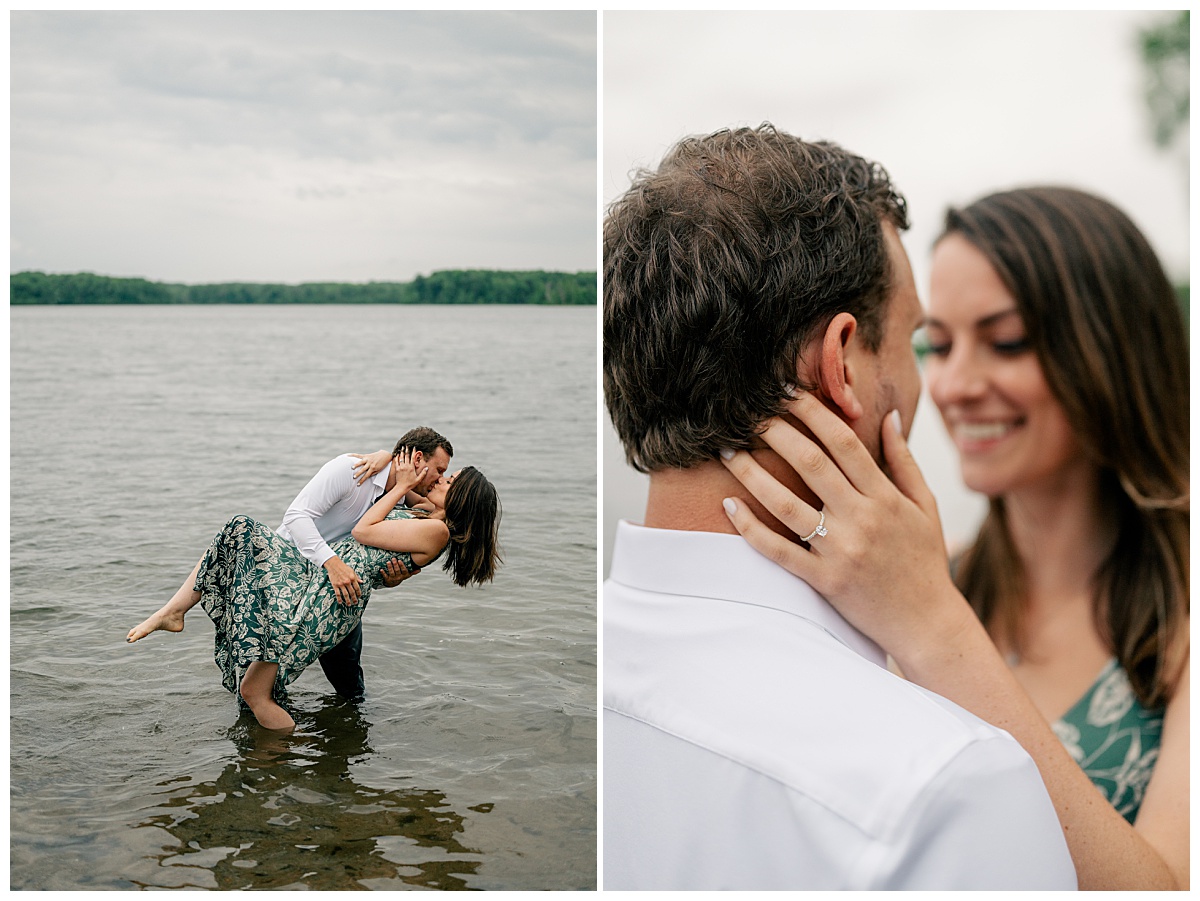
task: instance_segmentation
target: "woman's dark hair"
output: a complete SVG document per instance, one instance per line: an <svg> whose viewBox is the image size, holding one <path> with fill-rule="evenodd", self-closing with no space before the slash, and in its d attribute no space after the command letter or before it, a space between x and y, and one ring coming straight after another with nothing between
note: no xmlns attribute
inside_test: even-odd
<svg viewBox="0 0 1200 901"><path fill-rule="evenodd" d="M1138 699L1147 706L1161 706L1170 696L1182 661L1179 652L1189 608L1189 372L1185 329L1175 293L1151 247L1132 221L1109 202L1077 190L1047 187L1000 192L947 215L944 235L960 234L986 256L1016 301L1045 378L1087 456L1100 469L1101 501L1117 526L1116 541L1094 575L1094 615L1098 629L1128 675ZM983 621L1018 648L1024 573L1010 537L1003 498L993 498L979 536L957 566L957 581Z"/></svg>
<svg viewBox="0 0 1200 901"><path fill-rule="evenodd" d="M447 558L443 568L450 572L456 584L465 586L472 582L482 584L493 579L496 567L502 561L498 553L497 536L502 510L495 487L477 468L468 466L461 470L450 485L446 498L445 516L450 535Z"/></svg>

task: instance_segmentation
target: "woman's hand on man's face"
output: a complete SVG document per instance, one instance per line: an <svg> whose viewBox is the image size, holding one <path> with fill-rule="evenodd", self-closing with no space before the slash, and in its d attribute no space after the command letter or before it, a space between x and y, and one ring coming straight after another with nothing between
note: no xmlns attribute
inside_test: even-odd
<svg viewBox="0 0 1200 901"><path fill-rule="evenodd" d="M734 526L756 550L813 586L850 622L900 659L910 645L937 631L930 619L958 620L964 601L951 582L936 502L907 447L894 414L884 417L881 439L891 478L887 477L849 426L811 395L801 392L789 406L789 412L810 429L817 442L780 418L770 420L761 436L801 477L824 505L815 509L775 479L746 452L722 452L723 464L773 516L794 532L794 537L785 538L763 524L744 502L726 498L725 510Z"/></svg>
<svg viewBox="0 0 1200 901"><path fill-rule="evenodd" d="M429 472L429 467L423 462L423 455L411 448L403 448L399 453L395 455L394 462L397 486L403 486L406 492L422 484Z"/></svg>

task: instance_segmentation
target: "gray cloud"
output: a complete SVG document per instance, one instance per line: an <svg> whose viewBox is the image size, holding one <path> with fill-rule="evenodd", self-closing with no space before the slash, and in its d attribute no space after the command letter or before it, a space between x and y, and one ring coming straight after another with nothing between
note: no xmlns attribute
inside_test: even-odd
<svg viewBox="0 0 1200 901"><path fill-rule="evenodd" d="M419 271L452 266L583 269L595 266L595 16L591 13L16 13L12 13L12 266L59 271L80 269L196 281L216 279L409 278ZM207 263L184 251L189 244L213 248Z"/></svg>
<svg viewBox="0 0 1200 901"><path fill-rule="evenodd" d="M1017 12L615 12L605 13L604 198L609 201L627 187L630 167L654 164L682 135L768 121L808 139L827 138L883 163L909 198L914 228L906 235L919 285L924 283L929 248L947 206L969 202L991 191L1020 184L1057 182L1092 190L1117 203L1144 229L1173 276L1187 278L1189 256L1186 164L1152 146L1137 47L1138 29L1161 19L1163 14L1143 11Z"/></svg>

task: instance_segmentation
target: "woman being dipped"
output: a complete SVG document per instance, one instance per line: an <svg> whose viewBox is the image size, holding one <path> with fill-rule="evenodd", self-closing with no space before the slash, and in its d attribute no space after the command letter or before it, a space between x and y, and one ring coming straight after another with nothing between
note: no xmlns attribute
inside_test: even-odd
<svg viewBox="0 0 1200 901"><path fill-rule="evenodd" d="M449 547L444 567L460 587L492 580L498 560L497 536L500 508L494 486L477 470L469 466L434 483L420 509L402 506L405 495L425 478L426 470L415 471L408 448L397 456L395 486L366 511L349 537L335 543L332 550L362 579L363 591L356 604L339 603L326 571L305 558L291 541L247 516L235 516L218 535L186 581L165 606L128 634L133 642L156 630L182 631L184 615L200 601L215 625L215 658L227 690L240 693L261 725L272 730L291 730L296 723L279 702L286 697L285 686L349 633L360 620L372 590L382 584L384 567L397 556L409 570L429 565Z"/></svg>
<svg viewBox="0 0 1200 901"><path fill-rule="evenodd" d="M825 504L820 512L798 500L739 453L726 463L762 503L809 542L808 548L786 541L761 526L744 504L729 504L732 522L751 544L807 581L891 654L906 677L960 704L1017 737L1038 764L1063 826L1082 889L1189 887L1189 598L1188 360L1183 323L1171 288L1151 248L1129 219L1105 201L1074 190L1042 188L999 193L951 214L933 256L928 322L927 386L959 451L965 484L989 497L989 512L973 545L956 562L951 582L935 504L890 415L881 436L891 482L845 425L811 396L799 396L791 408L839 465L813 468L804 464L813 442L787 424L773 419L762 436L791 462Z"/></svg>

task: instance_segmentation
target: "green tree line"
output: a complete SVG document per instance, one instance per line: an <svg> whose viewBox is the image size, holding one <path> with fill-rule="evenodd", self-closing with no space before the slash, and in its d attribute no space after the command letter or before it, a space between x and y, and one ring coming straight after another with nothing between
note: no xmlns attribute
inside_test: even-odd
<svg viewBox="0 0 1200 901"><path fill-rule="evenodd" d="M594 305L596 301L596 272L563 273L542 271L448 270L417 277L411 282L269 284L265 283L232 283L189 285L158 282L137 278L114 278L87 273L69 274L48 274L31 270L10 275L10 303L14 305L43 304L183 304L309 303L480 304Z"/></svg>

